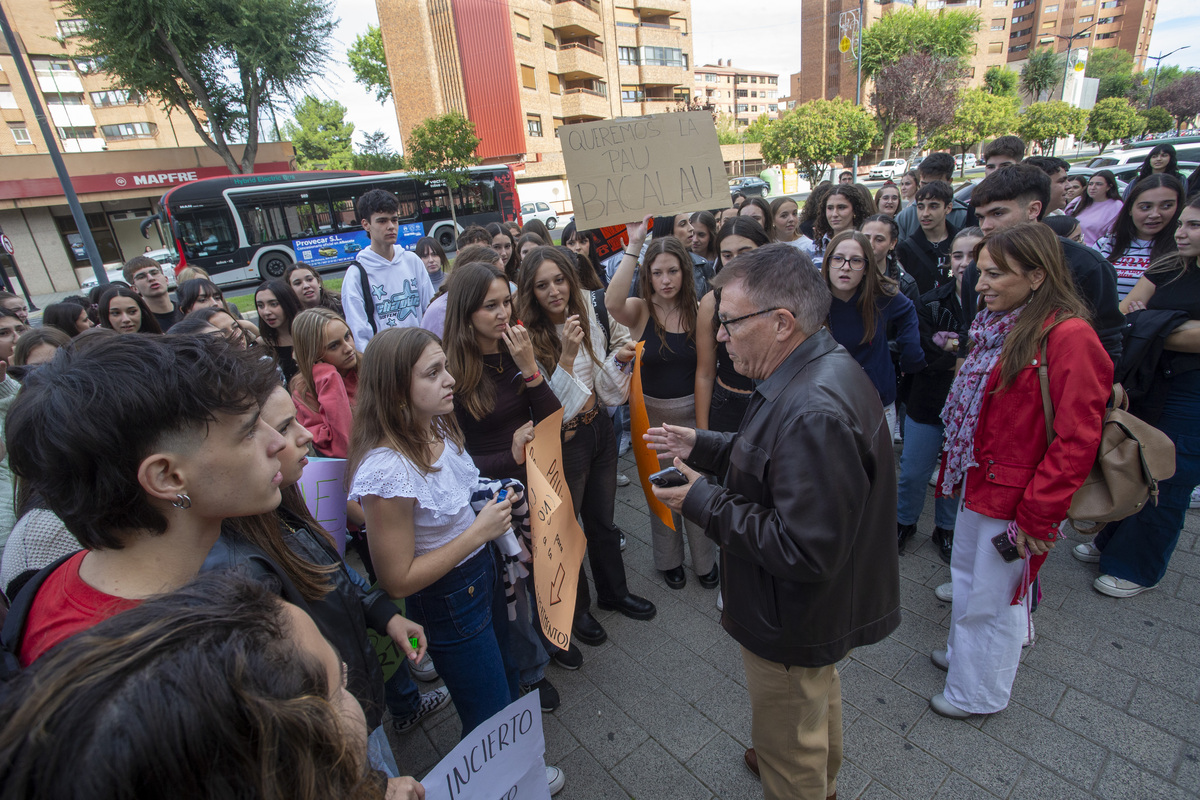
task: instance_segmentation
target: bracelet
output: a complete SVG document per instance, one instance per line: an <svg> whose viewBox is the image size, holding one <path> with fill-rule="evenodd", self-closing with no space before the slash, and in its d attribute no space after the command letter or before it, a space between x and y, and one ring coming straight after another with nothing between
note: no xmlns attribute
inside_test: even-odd
<svg viewBox="0 0 1200 800"><path fill-rule="evenodd" d="M528 377L523 377L523 381L527 384L532 382L538 379L541 375L540 370L536 370L533 374Z"/></svg>

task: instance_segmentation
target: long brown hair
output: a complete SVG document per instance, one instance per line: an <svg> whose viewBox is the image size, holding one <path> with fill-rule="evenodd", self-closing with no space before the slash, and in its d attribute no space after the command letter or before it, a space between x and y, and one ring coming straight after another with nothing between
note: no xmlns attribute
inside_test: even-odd
<svg viewBox="0 0 1200 800"><path fill-rule="evenodd" d="M873 199L867 191L852 185L837 185L832 187L821 203L819 213L814 222L814 233L817 240L833 233L827 219L826 206L830 198L841 195L847 199L852 209L852 221L849 229L859 229L866 218L875 212Z"/></svg>
<svg viewBox="0 0 1200 800"><path fill-rule="evenodd" d="M1089 315L1085 305L1078 295L1064 259L1061 243L1051 229L1044 224L1033 222L1021 224L993 233L982 240L975 248L976 261L984 248L1002 271L1025 275L1040 267L1045 272L1045 280L1031 296L1025 309L1006 338L1000 356L1000 388L1008 387L1024 367L1037 358L1052 328L1068 319L1077 318L1088 320Z"/></svg>
<svg viewBox="0 0 1200 800"><path fill-rule="evenodd" d="M652 240L645 253L639 272L638 293L648 305L649 315L663 347L670 350L666 343L666 331L659 319L652 299L654 295L653 281L651 275L651 267L655 259L660 255L670 255L678 260L681 272L681 286L676 298L681 310L681 321L690 341L694 341L698 311L698 300L695 287L693 262L690 254L675 236L662 236Z"/></svg>
<svg viewBox="0 0 1200 800"><path fill-rule="evenodd" d="M336 565L320 565L312 563L299 555L287 545L282 536L283 521L277 510L263 514L235 519L229 522L242 537L262 550L282 569L307 602L318 602L335 589L330 577L337 569ZM313 518L307 508L297 484L280 489L283 499L280 507L295 516L316 536L334 546L334 540Z"/></svg>
<svg viewBox="0 0 1200 800"><path fill-rule="evenodd" d="M860 344L868 344L873 340L877 332L877 316L880 312L879 301L894 297L898 291L898 283L879 270L870 242L865 235L855 230L847 230L835 236L828 244L821 268L826 284L832 290L832 283L830 279L831 261L830 257L841 243L852 240L860 247L867 262L862 280L859 286L860 292L857 308L862 319L864 331Z"/></svg>
<svg viewBox="0 0 1200 800"><path fill-rule="evenodd" d="M421 427L413 415L411 395L414 369L428 345L441 343L435 334L420 328L389 328L375 335L367 346L360 368L358 400L348 452L347 481L351 478L369 451L382 446L397 452L425 473L438 471L430 457L428 445L431 435L442 438L463 450L464 439L453 413L435 417L430 428ZM457 269L453 275L464 274Z"/></svg>
<svg viewBox="0 0 1200 800"><path fill-rule="evenodd" d="M530 334L536 358L543 369L547 370L547 378L556 371L562 352L561 340L554 323L539 303L535 293L538 272L544 262L550 262L560 269L568 285L569 293L566 316L578 315L583 331L583 341L580 345L598 366L601 362L592 348L589 311L590 303L583 291L578 275L566 254L557 247L539 247L529 252L519 271L519 280L516 301L516 313Z"/></svg>
<svg viewBox="0 0 1200 800"><path fill-rule="evenodd" d="M318 411L313 372L314 365L321 360L325 348L327 331L331 323L335 321L347 324L341 316L323 307L313 307L303 311L295 317L292 324L293 356L299 370L292 379L289 389L301 398L311 410Z"/></svg>
<svg viewBox="0 0 1200 800"><path fill-rule="evenodd" d="M478 343L472 322L472 315L480 309L493 283L497 280L507 281L505 273L490 264L476 262L465 266L459 265L447 280L448 293L443 345L449 361L449 368L456 381L455 390L455 402L463 407L476 419L481 419L491 413L495 405L495 389L491 380L485 380L483 373L483 355ZM499 348L504 352L504 346L502 341Z"/></svg>

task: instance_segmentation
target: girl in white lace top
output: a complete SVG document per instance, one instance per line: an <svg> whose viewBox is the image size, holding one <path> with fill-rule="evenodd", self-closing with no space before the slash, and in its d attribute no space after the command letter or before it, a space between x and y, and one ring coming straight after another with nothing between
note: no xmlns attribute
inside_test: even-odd
<svg viewBox="0 0 1200 800"><path fill-rule="evenodd" d="M517 697L516 673L505 666L506 618L498 559L490 543L510 529L513 497L489 501L477 516L469 502L480 476L466 450L453 411L453 380L437 337L419 327L383 330L371 340L361 363L358 403L349 455L350 497L360 502L366 517L371 554L381 586L394 598L407 598L407 614L425 627L431 652L462 719L464 736Z"/></svg>

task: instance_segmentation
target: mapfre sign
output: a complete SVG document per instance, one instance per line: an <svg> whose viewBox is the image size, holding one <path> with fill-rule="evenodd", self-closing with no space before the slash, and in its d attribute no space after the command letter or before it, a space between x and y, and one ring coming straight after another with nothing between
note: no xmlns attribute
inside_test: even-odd
<svg viewBox="0 0 1200 800"><path fill-rule="evenodd" d="M197 170L182 172L164 172L136 174L132 175L132 181L134 186L151 185L171 185L198 179ZM129 180L122 176L118 176L114 182L119 186L126 186Z"/></svg>
<svg viewBox="0 0 1200 800"><path fill-rule="evenodd" d="M95 175L72 175L72 183L76 192L81 195L117 191L129 191L146 188L164 188L204 178L226 176L230 174L228 167L214 166L172 171L161 171L129 173L114 173ZM62 187L57 178L36 178L34 179L0 180L0 199L9 199L63 196ZM291 172L291 165L287 162L268 162L255 165L255 173Z"/></svg>

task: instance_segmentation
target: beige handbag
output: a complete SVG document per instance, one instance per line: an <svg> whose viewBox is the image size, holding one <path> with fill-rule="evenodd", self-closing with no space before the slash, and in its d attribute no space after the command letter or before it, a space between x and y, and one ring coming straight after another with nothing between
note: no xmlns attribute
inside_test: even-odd
<svg viewBox="0 0 1200 800"><path fill-rule="evenodd" d="M1148 500L1158 505L1158 482L1172 477L1175 471L1175 446L1168 436L1128 411L1128 398L1121 384L1114 384L1111 400L1103 421L1102 436L1094 465L1081 487L1073 496L1067 517L1078 532L1094 535L1105 523L1123 519L1138 512ZM1038 369L1048 445L1054 440L1054 411L1050 396L1044 347Z"/></svg>

